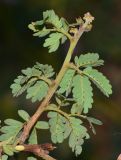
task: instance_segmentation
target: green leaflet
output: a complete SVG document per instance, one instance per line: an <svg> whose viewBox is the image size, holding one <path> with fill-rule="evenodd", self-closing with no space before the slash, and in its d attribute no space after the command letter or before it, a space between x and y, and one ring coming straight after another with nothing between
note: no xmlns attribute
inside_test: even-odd
<svg viewBox="0 0 121 160"><path fill-rule="evenodd" d="M75 72L76 71L72 69L68 69L65 74L60 83L60 90L59 88L58 93L62 93L61 94L65 92L66 92L66 96L70 93L72 86L72 82Z"/></svg>
<svg viewBox="0 0 121 160"><path fill-rule="evenodd" d="M11 145L3 145L3 149L4 153L10 156L13 156L14 154L14 147Z"/></svg>
<svg viewBox="0 0 121 160"><path fill-rule="evenodd" d="M63 34L61 33L56 33L58 32L50 34L49 38L46 39L44 45L42 46L47 47L48 47L49 51L49 53L54 52L57 50L60 44L60 41L63 36Z"/></svg>
<svg viewBox="0 0 121 160"><path fill-rule="evenodd" d="M86 69L82 72L94 82L94 84L103 92L104 96L105 94L108 98L111 93L112 95L112 86L110 84L109 80L101 73L95 69L89 68Z"/></svg>
<svg viewBox="0 0 121 160"><path fill-rule="evenodd" d="M37 81L37 83L33 86L29 88L28 87L27 94L26 98L28 99L31 98L32 100L32 102L34 102L38 100L39 101L41 101L46 95L48 91L48 87L47 83L46 83L42 81Z"/></svg>
<svg viewBox="0 0 121 160"><path fill-rule="evenodd" d="M37 137L37 133L35 128L34 128L31 133L28 141L30 145L31 144L38 144Z"/></svg>
<svg viewBox="0 0 121 160"><path fill-rule="evenodd" d="M28 121L30 118L29 114L25 111L23 110L18 110L18 114L24 121Z"/></svg>
<svg viewBox="0 0 121 160"><path fill-rule="evenodd" d="M78 75L76 75L73 79L73 91L72 89L73 97L74 97L78 104L79 106L80 104L80 108L83 108L83 112L86 113L88 113L88 109L92 107L93 99L92 100L93 94L91 84L88 78L84 76Z"/></svg>
<svg viewBox="0 0 121 160"><path fill-rule="evenodd" d="M75 60L75 64L79 67L85 67L94 66L98 66L103 65L104 61L103 60L99 60L99 55L96 53L88 53L83 55L82 53L78 58L76 55Z"/></svg>
<svg viewBox="0 0 121 160"><path fill-rule="evenodd" d="M50 32L50 30L45 28L45 26L43 29L33 34L33 36L43 37L49 34Z"/></svg>
<svg viewBox="0 0 121 160"><path fill-rule="evenodd" d="M74 103L72 106L71 110L71 114L78 114L82 113L83 108L77 103Z"/></svg>
<svg viewBox="0 0 121 160"><path fill-rule="evenodd" d="M66 118L59 114L55 112L49 112L48 114L49 120L50 118L49 122L51 135L51 139L53 143L62 143L66 137L67 138L69 135L71 130L70 129L70 125L69 127L68 122Z"/></svg>
<svg viewBox="0 0 121 160"><path fill-rule="evenodd" d="M72 151L75 152L75 153L77 157L80 153L81 155L82 149L82 145L84 142L84 138L88 138L89 136L87 132L87 129L83 126L82 125L82 121L74 117L71 117L70 120L72 130L70 135L69 138L69 147L72 148Z"/></svg>
<svg viewBox="0 0 121 160"><path fill-rule="evenodd" d="M49 129L49 125L48 122L44 121L38 121L35 126L35 128L40 129Z"/></svg>
<svg viewBox="0 0 121 160"><path fill-rule="evenodd" d="M32 157L28 157L27 160L38 160L36 158Z"/></svg>
<svg viewBox="0 0 121 160"><path fill-rule="evenodd" d="M2 158L1 156L2 159L0 159L1 160L8 160L8 156L6 155L2 155Z"/></svg>

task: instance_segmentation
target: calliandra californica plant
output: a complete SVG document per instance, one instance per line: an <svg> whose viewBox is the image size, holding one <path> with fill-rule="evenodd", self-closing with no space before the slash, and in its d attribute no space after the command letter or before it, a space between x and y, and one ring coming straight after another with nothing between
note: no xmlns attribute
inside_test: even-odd
<svg viewBox="0 0 121 160"><path fill-rule="evenodd" d="M93 89L91 84L94 83L97 87L105 96L109 97L110 94L112 94L112 88L110 84L108 79L100 72L95 68L102 65L103 65L104 61L100 59L98 53L92 53L82 54L79 56L75 56L72 61L72 55L75 48L79 40L83 33L91 30L94 17L90 13L86 13L83 18L77 18L75 23L70 24L63 18L58 17L53 10L48 10L43 13L43 19L39 21L33 22L28 26L33 32L33 36L40 37L38 38L45 37L45 40L43 46L48 48L49 53L55 52L59 47L62 44L69 40L70 44L68 51L63 64L58 74L55 74L54 70L52 66L47 64L41 64L37 61L34 66L22 70L20 75L16 78L11 86L13 96L16 97L20 95L24 92L26 92L26 99L30 99L33 103L39 101L40 103L34 115L30 116L26 111L22 110L18 110L18 114L24 121L19 121L12 119L6 119L0 129L1 134L0 137L0 160L7 160L9 156L14 156L14 154L18 154L20 151L33 153L26 159L31 160L35 160L40 157L46 160L56 160L48 154L57 147L52 145L58 143L62 143L65 139L68 139L68 144L76 156L80 155L82 151L82 146L85 140L90 138L88 131L85 124L86 120L95 135L96 133L94 125L102 125L101 121L86 115L92 107L93 101ZM52 142L52 144L48 143L43 144L39 144L38 139L38 130L45 130L49 130ZM46 121L41 120L41 116L44 112L47 115Z"/></svg>

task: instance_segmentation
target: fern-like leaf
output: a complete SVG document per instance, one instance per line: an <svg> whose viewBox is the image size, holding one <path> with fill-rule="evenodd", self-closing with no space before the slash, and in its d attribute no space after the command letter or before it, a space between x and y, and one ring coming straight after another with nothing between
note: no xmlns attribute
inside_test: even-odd
<svg viewBox="0 0 121 160"><path fill-rule="evenodd" d="M104 61L99 59L99 55L96 53L89 53L87 54L83 54L85 55L81 54L78 58L76 55L75 60L75 64L79 67L85 67L94 66L98 66L103 65Z"/></svg>
<svg viewBox="0 0 121 160"><path fill-rule="evenodd" d="M82 144L84 143L84 139L87 138L89 138L89 136L87 132L87 129L82 125L82 121L81 120L74 117L72 117L70 118L71 128L72 128L71 133L69 137L69 145L72 149L73 152L75 152L76 156L80 155L82 151Z"/></svg>
<svg viewBox="0 0 121 160"><path fill-rule="evenodd" d="M33 66L35 67L29 68L22 70L22 75L17 77L17 79L15 79L13 84L12 84L10 88L12 89L13 96L17 96L16 97L20 95L24 92L27 91L27 98L32 98L32 102L34 102L38 100L42 100L46 94L48 90L49 85L52 83L50 79L54 74L54 72L52 66L46 64L46 65L41 64L37 62L36 65Z"/></svg>
<svg viewBox="0 0 121 160"><path fill-rule="evenodd" d="M58 49L59 45L64 43L67 39L67 37L66 37L69 29L69 25L67 21L63 18L59 18L55 13L53 10L48 10L44 12L43 13L43 20L34 22L32 22L28 27L35 33L33 34L34 36L43 37L49 34L51 34L48 36L50 37L46 39L43 46L46 47L48 47L50 53L53 52L54 52Z"/></svg>
<svg viewBox="0 0 121 160"><path fill-rule="evenodd" d="M66 92L66 96L70 93L72 86L72 82L75 72L76 71L72 69L68 69L65 74L60 83L60 90L59 88L58 93L62 93L61 94L65 92Z"/></svg>
<svg viewBox="0 0 121 160"><path fill-rule="evenodd" d="M32 102L34 102L38 100L39 101L40 101L46 96L48 91L48 87L47 83L46 83L42 81L38 81L37 83L29 88L28 87L27 94L26 98L28 99L31 98L32 100Z"/></svg>
<svg viewBox="0 0 121 160"><path fill-rule="evenodd" d="M92 107L93 100L92 98L93 94L91 84L88 78L84 76L78 75L76 75L73 79L73 88L72 93L73 91L73 96L77 102L78 104L79 106L80 104L80 108L83 108L83 112L86 113L88 113L88 109Z"/></svg>
<svg viewBox="0 0 121 160"><path fill-rule="evenodd" d="M4 141L9 139L11 136L13 138L13 142L14 140L19 133L23 127L23 123L19 121L12 119L7 119L4 121L5 125L6 126L1 127L0 131L4 134L1 134L0 137L0 141Z"/></svg>
<svg viewBox="0 0 121 160"><path fill-rule="evenodd" d="M59 114L55 112L49 112L48 114L49 120L50 118L49 122L51 135L51 139L53 143L61 143L63 142L65 138L67 138L70 133L70 125L69 127L68 122L66 118Z"/></svg>
<svg viewBox="0 0 121 160"><path fill-rule="evenodd" d="M47 47L49 48L49 53L54 52L57 50L60 44L60 41L63 36L63 34L61 33L56 33L58 32L50 34L49 38L46 39L44 45L42 46Z"/></svg>
<svg viewBox="0 0 121 160"><path fill-rule="evenodd" d="M94 83L103 93L105 95L106 95L108 98L111 93L112 95L112 86L110 84L109 80L100 72L95 69L89 68L85 69L83 72L86 76L90 78L90 81L91 79Z"/></svg>

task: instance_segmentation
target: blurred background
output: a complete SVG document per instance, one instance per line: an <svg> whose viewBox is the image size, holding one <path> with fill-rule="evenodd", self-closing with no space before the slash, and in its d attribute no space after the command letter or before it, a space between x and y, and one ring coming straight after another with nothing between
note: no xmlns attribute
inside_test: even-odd
<svg viewBox="0 0 121 160"><path fill-rule="evenodd" d="M121 153L121 1L119 0L56 0L0 0L0 74L1 72L0 81L0 119L2 120L9 117L18 119L17 112L18 109L23 108L33 114L36 109L36 104L31 104L31 102L25 99L24 95L17 98L13 98L9 87L13 82L16 76L20 74L21 69L34 65L36 61L45 64L47 63L52 65L58 73L61 66L68 48L68 42L64 45L54 54L48 54L47 49L42 47L43 42L44 41L32 36L32 32L26 27L33 21L40 20L42 17L42 12L48 9L54 9L58 15L66 18L70 22L74 22L75 18L81 16L88 11L95 17L92 31L84 34L79 42L74 54L77 55L81 53L94 52L99 53L101 58L105 60L105 66L101 67L101 71L109 78L113 87L113 95L108 99L103 96L98 90L95 90L95 101L93 109L90 114L99 119L105 124L102 126L96 127L97 132L96 136L92 135L92 138L84 143L82 154L76 158L69 148L67 146L67 142L58 146L56 150L52 155L58 159L68 160L81 160L116 160L118 155ZM46 142L50 141L50 136L47 132L42 133L40 138L42 142ZM17 157L11 158L17 160L26 158L17 155Z"/></svg>

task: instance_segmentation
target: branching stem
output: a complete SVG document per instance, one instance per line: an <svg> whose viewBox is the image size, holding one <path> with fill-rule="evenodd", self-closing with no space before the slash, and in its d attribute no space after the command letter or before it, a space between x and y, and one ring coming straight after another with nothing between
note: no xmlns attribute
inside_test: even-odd
<svg viewBox="0 0 121 160"><path fill-rule="evenodd" d="M79 26L81 27L77 30L79 31L75 33L73 37L70 36L68 37L70 41L70 46L66 57L61 69L56 78L53 85L50 86L47 96L45 98L39 106L36 112L35 113L30 119L24 127L23 131L19 139L19 144L21 144L25 142L28 137L31 130L33 126L34 126L38 119L45 110L54 94L58 87L65 73L69 67L69 65L67 64L69 64L74 50L80 38L85 31L87 26L88 26L87 20L83 25L84 26Z"/></svg>

